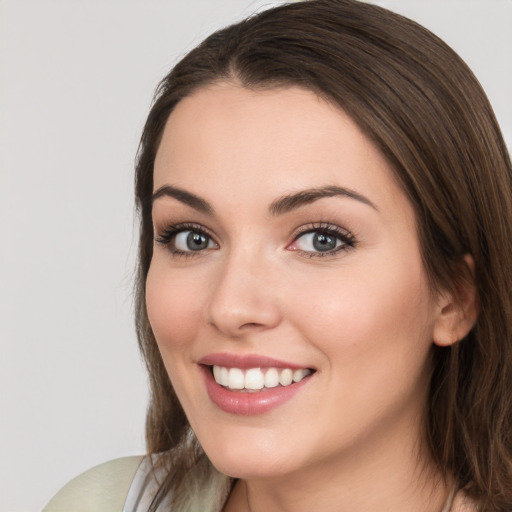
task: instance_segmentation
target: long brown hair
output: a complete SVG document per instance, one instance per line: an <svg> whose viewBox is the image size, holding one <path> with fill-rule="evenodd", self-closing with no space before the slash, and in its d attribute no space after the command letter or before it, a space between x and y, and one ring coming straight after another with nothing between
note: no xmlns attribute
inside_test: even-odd
<svg viewBox="0 0 512 512"><path fill-rule="evenodd" d="M150 453L173 450L172 459L163 457L168 465L168 476L155 503L171 490L186 510L187 475L214 474L214 470L190 432L190 428L168 378L146 315L145 282L152 255L153 234L151 216L153 164L165 123L178 102L199 88L218 81L233 81L251 89L297 85L311 90L349 114L392 164L397 178L415 209L424 263L433 289L439 287L456 292L468 273L463 257L470 253L475 263L473 276L480 310L477 322L467 337L450 347L433 347L433 370L427 411L426 438L431 455L443 473L454 477L459 485L487 511L512 510L512 171L510 158L487 97L469 68L444 42L418 24L382 8L353 0L308 0L270 9L215 33L184 57L162 81L142 135L136 170L136 201L141 216L138 276L136 292L137 332L150 375L151 399L147 417L147 445ZM224 494L230 486L224 482Z"/></svg>

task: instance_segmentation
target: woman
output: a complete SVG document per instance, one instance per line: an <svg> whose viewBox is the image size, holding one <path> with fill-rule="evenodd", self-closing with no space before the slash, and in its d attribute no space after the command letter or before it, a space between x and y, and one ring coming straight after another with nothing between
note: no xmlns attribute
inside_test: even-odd
<svg viewBox="0 0 512 512"><path fill-rule="evenodd" d="M452 50L423 27L381 8L349 0L313 0L274 8L213 34L183 59L161 83L143 133L136 172L136 196L141 218L137 296L137 325L141 349L148 365L152 394L147 420L148 453L133 477L133 464L118 488L129 488L123 510L236 511L286 510L503 511L512 509L511 371L512 191L510 159L488 100L470 70Z"/></svg>

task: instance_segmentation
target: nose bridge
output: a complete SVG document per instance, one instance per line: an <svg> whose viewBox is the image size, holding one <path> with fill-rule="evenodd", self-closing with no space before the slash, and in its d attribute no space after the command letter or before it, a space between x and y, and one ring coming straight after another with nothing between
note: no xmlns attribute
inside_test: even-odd
<svg viewBox="0 0 512 512"><path fill-rule="evenodd" d="M270 282L272 274L272 264L264 255L262 249L252 250L246 246L240 246L231 250L222 264L214 284L207 310L207 321L225 334L231 337L238 337L247 331L268 329L276 326L280 320L280 313L274 287Z"/></svg>

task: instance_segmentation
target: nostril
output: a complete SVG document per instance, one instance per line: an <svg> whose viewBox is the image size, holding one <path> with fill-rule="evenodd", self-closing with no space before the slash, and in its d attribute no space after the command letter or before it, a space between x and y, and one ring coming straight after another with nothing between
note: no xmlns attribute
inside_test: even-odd
<svg viewBox="0 0 512 512"><path fill-rule="evenodd" d="M260 327L261 324L255 323L246 323L242 325L241 324L240 329L248 328L251 328Z"/></svg>

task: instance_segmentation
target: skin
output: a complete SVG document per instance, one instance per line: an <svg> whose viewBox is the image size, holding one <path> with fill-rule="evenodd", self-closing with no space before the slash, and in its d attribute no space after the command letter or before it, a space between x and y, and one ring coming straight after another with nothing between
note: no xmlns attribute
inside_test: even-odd
<svg viewBox="0 0 512 512"><path fill-rule="evenodd" d="M154 166L154 191L168 185L188 191L208 202L215 213L202 212L174 197L162 196L154 201L153 218L157 239L171 225L187 222L199 225L212 237L205 250L174 255L173 244L155 243L146 288L148 315L170 378L195 433L213 464L221 471L239 479L224 510L229 511L423 511L440 512L449 490L423 448L423 427L433 339L455 340L468 326L460 324L461 315L449 294L432 295L422 263L413 208L393 177L393 170L377 149L345 113L308 91L296 87L250 91L233 82L206 86L180 102L168 120ZM292 400L264 414L245 416L224 413L209 400L197 360L216 352L265 355L317 370ZM305 237L297 238L299 228L313 229L311 223L325 223L351 233L352 246L321 256ZM347 187L369 201L339 195L325 197L278 215L269 213L269 206L282 197L302 190L327 186Z"/></svg>

